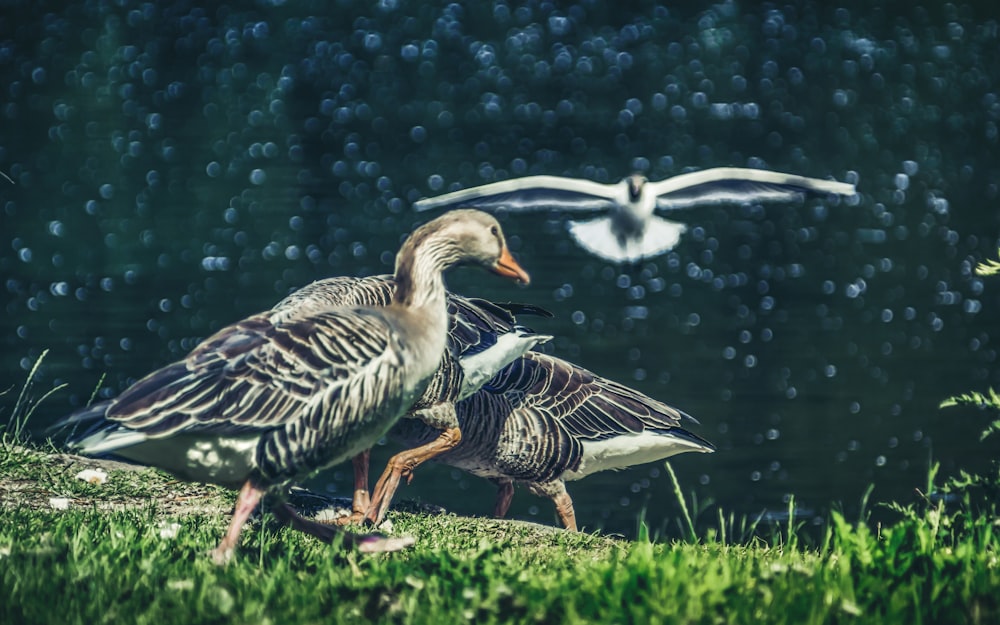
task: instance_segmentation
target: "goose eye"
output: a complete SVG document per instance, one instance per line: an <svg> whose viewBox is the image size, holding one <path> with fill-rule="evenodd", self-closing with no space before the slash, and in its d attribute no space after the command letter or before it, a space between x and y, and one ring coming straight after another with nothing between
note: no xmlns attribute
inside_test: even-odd
<svg viewBox="0 0 1000 625"><path fill-rule="evenodd" d="M499 231L498 227L496 225L492 226L491 226L490 230L493 236L498 237L499 237Z"/></svg>

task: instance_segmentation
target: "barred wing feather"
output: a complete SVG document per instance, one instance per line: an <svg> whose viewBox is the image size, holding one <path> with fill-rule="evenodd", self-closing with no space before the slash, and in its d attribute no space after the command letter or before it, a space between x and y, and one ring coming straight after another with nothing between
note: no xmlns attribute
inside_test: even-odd
<svg viewBox="0 0 1000 625"><path fill-rule="evenodd" d="M382 360L397 359L397 347L389 345L391 335L383 319L356 308L345 315L343 311L331 311L283 324L270 324L267 314L260 314L225 329L205 341L184 360L153 373L131 387L113 402L107 413L107 418L153 437L165 436L181 430L208 432L237 432L272 429L300 418L310 405L328 400L356 377L382 367Z"/></svg>

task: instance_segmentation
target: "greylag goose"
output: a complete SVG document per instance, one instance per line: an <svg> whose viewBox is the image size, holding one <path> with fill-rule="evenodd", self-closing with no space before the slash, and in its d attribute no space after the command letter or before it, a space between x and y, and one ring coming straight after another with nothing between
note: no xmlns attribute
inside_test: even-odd
<svg viewBox="0 0 1000 625"><path fill-rule="evenodd" d="M508 252L499 224L486 213L468 210L443 215L413 231L396 256L395 289L390 306L331 307L290 315L263 312L224 328L201 343L183 360L148 375L111 401L70 415L58 426L91 424L85 432L70 437L69 444L84 454L112 454L167 470L182 479L240 488L230 526L211 556L220 563L230 560L243 526L265 493L274 492L280 501L273 509L279 520L328 542L342 531L301 517L281 499L291 481L355 456L378 440L424 391L438 365L447 339L446 293L441 271L458 264L478 264L504 276L527 283L530 279ZM343 540L361 551L389 551L407 546L413 539L391 539L376 535L345 534Z"/></svg>
<svg viewBox="0 0 1000 625"><path fill-rule="evenodd" d="M368 480L369 454L367 449L353 459L355 481L352 514L339 520L344 524L366 520L376 525L381 522L402 479L410 480L417 466L455 446L462 439L454 404L477 390L503 367L537 345L550 340L551 336L534 332L516 322L514 313L552 316L546 310L526 305L499 304L480 299L463 297L450 293L446 296L449 319L447 347L442 353L440 364L426 390L405 416L418 419L439 434L420 446L395 455L389 461L370 498ZM294 316L335 306L384 306L392 299L395 283L391 276L374 276L361 278L336 277L319 280L292 293L272 309L274 317Z"/></svg>
<svg viewBox="0 0 1000 625"><path fill-rule="evenodd" d="M477 393L457 404L456 412L464 436L459 444L449 451L437 456L435 460L494 481L499 487L494 514L503 518L511 502L515 482L524 483L534 494L552 499L562 526L570 530L577 530L574 508L564 483L606 470L613 470L659 460L684 452L714 452L714 445L680 426L684 419L695 421L684 412L562 360L531 351L502 370ZM390 437L409 445L420 444L434 433L414 420L400 420L390 431Z"/></svg>
<svg viewBox="0 0 1000 625"><path fill-rule="evenodd" d="M610 211L610 215L587 221L569 221L568 228L573 239L588 252L611 262L630 263L665 253L675 246L686 229L685 224L656 217L654 210L672 210L706 204L801 200L806 193L838 195L854 195L855 187L851 184L750 168L721 167L686 173L652 183L640 175L631 175L615 184L604 184L582 179L542 175L510 179L419 200L414 205L415 211L472 206L483 209L505 208L512 211L540 210L553 208L569 211Z"/></svg>

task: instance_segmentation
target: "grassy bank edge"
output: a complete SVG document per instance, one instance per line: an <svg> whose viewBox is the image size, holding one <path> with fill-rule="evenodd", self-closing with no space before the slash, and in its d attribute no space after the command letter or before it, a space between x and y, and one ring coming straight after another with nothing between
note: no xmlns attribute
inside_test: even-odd
<svg viewBox="0 0 1000 625"><path fill-rule="evenodd" d="M887 528L851 522L834 512L821 540L805 538L791 522L768 535L738 540L722 531L674 542L627 541L562 531L529 523L462 517L420 509L392 511L390 532L417 537L417 546L403 553L372 557L351 553L278 526L267 514L252 526L233 564L220 569L204 556L223 532L233 494L218 488L176 482L159 471L68 456L17 442L7 433L0 448L0 623L170 623L463 622L684 622L840 623L996 622L1000 619L997 520L973 505L951 507L943 496L920 507L898 507L900 521ZM75 476L86 467L100 467L109 476L104 484L87 483ZM55 509L52 499L68 501L67 509Z"/></svg>

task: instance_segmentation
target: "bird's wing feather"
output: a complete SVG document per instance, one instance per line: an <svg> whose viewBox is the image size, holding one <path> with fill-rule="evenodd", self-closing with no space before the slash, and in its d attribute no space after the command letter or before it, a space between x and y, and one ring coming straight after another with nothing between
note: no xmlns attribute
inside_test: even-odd
<svg viewBox="0 0 1000 625"><path fill-rule="evenodd" d="M643 425L631 411L616 411L609 408L600 396L599 379L588 371L564 361L536 352L529 352L509 366L488 385L492 391L511 391L523 393L525 406L535 412L554 419L573 436L582 439L598 440L616 435L642 431Z"/></svg>
<svg viewBox="0 0 1000 625"><path fill-rule="evenodd" d="M796 201L806 193L844 195L853 195L856 189L851 184L758 169L723 167L685 173L661 181L647 183L650 192L657 196L657 209L685 208L700 204L715 203L766 201Z"/></svg>
<svg viewBox="0 0 1000 625"><path fill-rule="evenodd" d="M224 329L201 344L184 360L159 370L139 381L114 400L106 415L108 419L155 437L186 430L238 433L272 429L304 416L305 408L339 393L356 378L382 366L383 360L396 358L384 319L362 310L337 310L309 316L287 323L273 324L268 321L268 313L259 314Z"/></svg>
<svg viewBox="0 0 1000 625"><path fill-rule="evenodd" d="M496 335L521 329L514 316L523 314L552 317L552 313L540 307L527 304L511 303L496 303L478 298L468 298L449 292L447 305L450 322L449 329L449 341L452 353L458 356L481 351L496 343ZM387 306L391 301L395 287L392 277L385 275L360 278L336 277L319 280L293 292L272 309L271 322L287 320L307 314L348 306Z"/></svg>
<svg viewBox="0 0 1000 625"><path fill-rule="evenodd" d="M541 210L554 208L572 211L589 211L613 208L617 185L600 184L589 180L543 175L511 179L456 191L432 198L425 198L414 203L414 209L420 211L441 208L451 209L466 206L488 209L503 208L514 211Z"/></svg>
<svg viewBox="0 0 1000 625"><path fill-rule="evenodd" d="M513 332L526 337L537 334L518 323L515 314L532 314L552 317L551 313L539 307L529 305L496 303L478 298L468 298L449 293L448 302L448 311L450 318L448 341L452 354L458 357L464 357L479 353L495 345L502 336Z"/></svg>
<svg viewBox="0 0 1000 625"><path fill-rule="evenodd" d="M583 444L562 427L554 416L529 406L522 406L516 409L519 413L517 417L506 420L497 445L495 460L497 467L504 476L514 480L545 481L558 478L565 470L577 470L583 456Z"/></svg>

